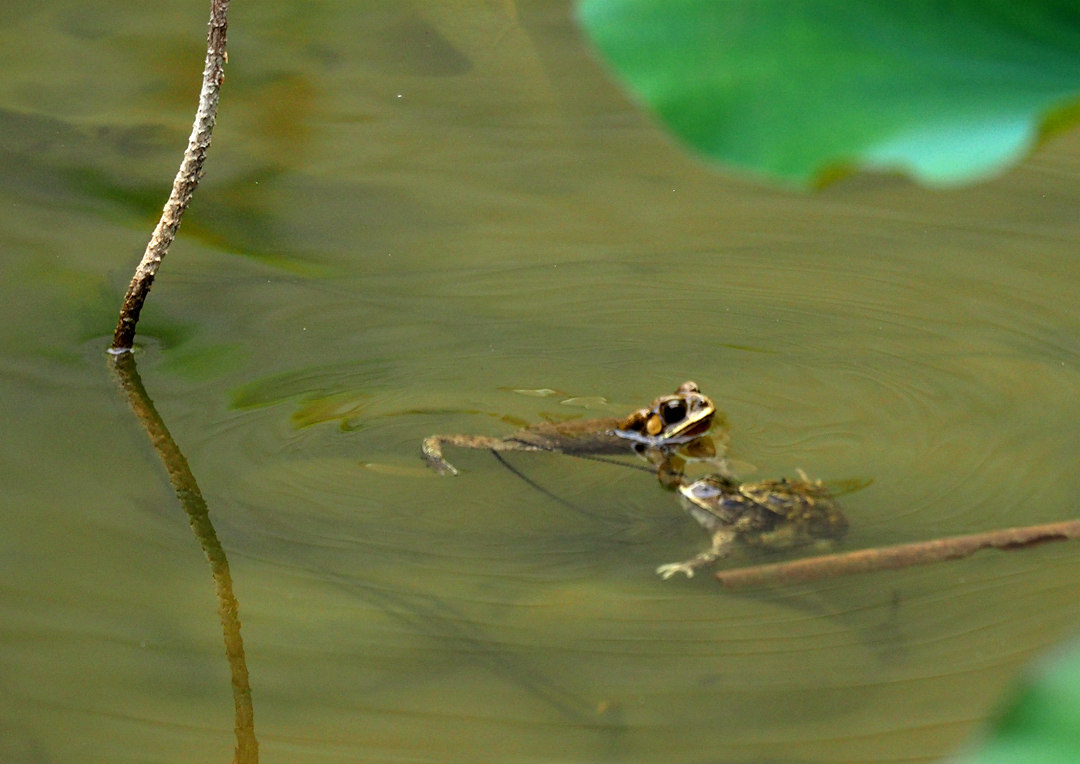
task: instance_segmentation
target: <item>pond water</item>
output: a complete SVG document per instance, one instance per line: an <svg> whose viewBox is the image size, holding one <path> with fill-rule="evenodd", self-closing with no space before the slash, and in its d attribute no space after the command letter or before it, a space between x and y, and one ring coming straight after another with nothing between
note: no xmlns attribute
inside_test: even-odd
<svg viewBox="0 0 1080 764"><path fill-rule="evenodd" d="M1027 661L1080 624L1078 546L1062 543L919 568L734 595L706 575L660 581L654 567L699 552L707 538L647 474L553 455L509 454L506 460L550 493L538 491L482 451L453 451L461 476L443 479L423 469L418 443L431 432L508 433L525 421L622 414L692 378L719 403L731 425L731 458L748 479L806 471L829 480L873 482L843 498L852 549L1075 517L1080 404L1079 132L1061 137L1008 175L971 189L931 193L891 177L854 177L809 196L770 189L702 167L636 110L587 51L562 2L495 0L442 4L381 1L234 5L228 73L207 176L144 311L137 360L142 380L199 482L229 564L239 609L261 761L741 762L930 761L953 752L978 730ZM6 762L227 761L235 743L232 692L211 572L155 453L111 373L104 353L125 285L161 206L189 129L204 46L204 4L49 3L9 2L0 13L0 409L5 433L0 445L0 759Z"/></svg>

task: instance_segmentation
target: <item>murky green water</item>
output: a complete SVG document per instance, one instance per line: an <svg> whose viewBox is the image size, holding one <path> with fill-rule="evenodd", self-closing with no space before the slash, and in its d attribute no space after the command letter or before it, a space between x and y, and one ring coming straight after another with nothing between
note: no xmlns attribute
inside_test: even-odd
<svg viewBox="0 0 1080 764"><path fill-rule="evenodd" d="M547 2L400 3L388 2L233 5L228 77L208 175L144 313L139 372L200 483L234 576L262 761L740 762L927 761L951 752L974 731L1027 660L1080 624L1078 549L1067 543L941 565L734 596L706 577L660 582L653 568L701 549L706 539L647 475L603 465L521 453L511 463L580 511L533 490L483 452L454 452L460 478L429 476L417 456L420 439L433 432L507 433L521 420L625 412L693 377L722 405L732 425L732 455L747 475L811 474L874 483L846 498L851 548L1069 518L1078 513L1080 279L1076 267L1080 136L1065 136L1007 177L971 190L930 194L893 179L855 178L808 197L768 190L700 168L629 105L583 48L562 4ZM232 697L210 571L145 436L108 371L104 353L121 294L166 193L190 124L207 12L202 3L96 5L10 2L0 12L0 422L0 641L0 760L18 762L229 760L234 742ZM515 390L559 390L541 399Z"/></svg>

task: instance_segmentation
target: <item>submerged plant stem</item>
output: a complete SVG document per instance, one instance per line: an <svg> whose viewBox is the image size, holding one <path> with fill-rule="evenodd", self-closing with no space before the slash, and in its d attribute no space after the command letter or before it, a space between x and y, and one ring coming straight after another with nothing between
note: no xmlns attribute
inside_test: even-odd
<svg viewBox="0 0 1080 764"><path fill-rule="evenodd" d="M220 87L223 80L226 54L227 13L229 0L211 0L211 8L206 56L198 108L186 151L174 181L171 193L126 293L110 350L114 353L128 352L132 347L139 316L158 269L177 233L182 217L203 174L203 166L210 143L218 106Z"/></svg>
<svg viewBox="0 0 1080 764"><path fill-rule="evenodd" d="M774 564L739 568L717 572L714 577L727 588L734 590L769 585L805 582L830 577L890 569L902 568L966 557L982 549L1011 550L1025 548L1046 542L1080 538L1080 519L1055 523L1004 529L968 535L853 551Z"/></svg>

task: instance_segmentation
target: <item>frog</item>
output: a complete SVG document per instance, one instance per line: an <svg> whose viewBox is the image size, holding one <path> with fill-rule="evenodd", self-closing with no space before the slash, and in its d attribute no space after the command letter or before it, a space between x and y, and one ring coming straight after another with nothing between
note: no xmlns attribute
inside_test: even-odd
<svg viewBox="0 0 1080 764"><path fill-rule="evenodd" d="M691 578L696 570L729 555L737 545L773 549L781 549L817 543L826 545L846 535L848 522L837 501L821 480L811 480L801 469L796 479L785 478L741 483L728 473L714 473L677 487L684 508L711 536L712 544L709 549L683 562L660 565L656 571L664 580L680 572Z"/></svg>
<svg viewBox="0 0 1080 764"><path fill-rule="evenodd" d="M692 453L712 454L706 458L720 460L708 434L717 411L714 402L702 392L696 382L688 381L680 385L673 394L658 397L647 407L640 408L621 418L616 417L537 423L504 437L461 434L431 435L422 442L421 451L428 465L440 475L456 475L460 472L443 457L444 446L505 451L553 452L578 456L636 453L647 459L657 470L662 482L677 481L682 469L671 455L679 447L693 445Z"/></svg>

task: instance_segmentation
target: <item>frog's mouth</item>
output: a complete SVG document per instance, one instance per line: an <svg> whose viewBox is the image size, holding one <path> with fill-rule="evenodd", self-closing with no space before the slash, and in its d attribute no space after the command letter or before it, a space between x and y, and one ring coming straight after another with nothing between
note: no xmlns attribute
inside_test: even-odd
<svg viewBox="0 0 1080 764"><path fill-rule="evenodd" d="M614 429L610 434L630 441L650 446L680 445L694 441L702 437L703 433L699 432L673 436L668 436L658 435L654 436L631 430Z"/></svg>

